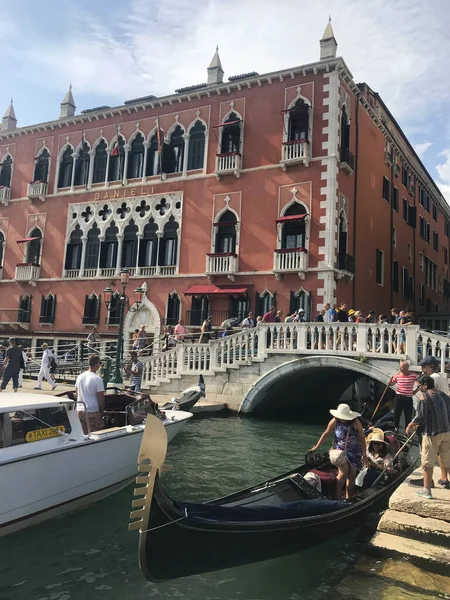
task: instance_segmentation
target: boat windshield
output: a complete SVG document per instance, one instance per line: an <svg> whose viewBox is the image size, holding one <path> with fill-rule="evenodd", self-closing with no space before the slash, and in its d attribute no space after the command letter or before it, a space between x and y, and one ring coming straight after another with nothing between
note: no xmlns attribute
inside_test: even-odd
<svg viewBox="0 0 450 600"><path fill-rule="evenodd" d="M0 413L0 448L36 442L54 437L58 437L63 433L71 433L71 427L66 410L64 406L56 407L32 409L28 411L18 411L11 413Z"/></svg>

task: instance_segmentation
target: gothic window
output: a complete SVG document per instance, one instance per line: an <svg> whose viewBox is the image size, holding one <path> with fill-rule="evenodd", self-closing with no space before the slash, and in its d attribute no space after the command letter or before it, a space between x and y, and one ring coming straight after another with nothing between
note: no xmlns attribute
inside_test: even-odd
<svg viewBox="0 0 450 600"><path fill-rule="evenodd" d="M183 171L184 143L183 135L184 131L180 125L177 125L170 136L170 143L168 144L164 143L162 151L162 171L165 173L174 173Z"/></svg>
<svg viewBox="0 0 450 600"><path fill-rule="evenodd" d="M177 262L177 250L178 236L177 234L178 224L172 215L164 228L164 235L160 240L160 244L158 262L160 266L174 266Z"/></svg>
<svg viewBox="0 0 450 600"><path fill-rule="evenodd" d="M18 322L23 323L30 323L31 315L31 301L32 297L28 295L23 295L25 296L20 296L19 302L18 317Z"/></svg>
<svg viewBox="0 0 450 600"><path fill-rule="evenodd" d="M85 300L85 304L83 317L83 321L82 321L84 325L96 325L99 323L101 298L94 293L90 295L86 295Z"/></svg>
<svg viewBox="0 0 450 600"><path fill-rule="evenodd" d="M50 156L48 151L45 148L36 159L34 167L33 181L47 182L48 178L49 166L49 162Z"/></svg>
<svg viewBox="0 0 450 600"><path fill-rule="evenodd" d="M111 152L109 165L108 182L121 181L123 178L124 170L125 148L125 141L123 137L119 136L118 140L115 144Z"/></svg>
<svg viewBox="0 0 450 600"><path fill-rule="evenodd" d="M139 267L149 266L156 266L158 238L156 234L157 226L152 218L149 223L144 227L143 236L140 246Z"/></svg>
<svg viewBox="0 0 450 600"><path fill-rule="evenodd" d="M157 175L160 171L158 163L159 159L158 148L158 138L156 134L151 138L148 150L147 158L146 171L146 176Z"/></svg>
<svg viewBox="0 0 450 600"><path fill-rule="evenodd" d="M297 292L291 291L290 294L290 301L289 314L291 315L295 312L301 309L305 311L304 317L306 321L310 320L310 295L303 289Z"/></svg>
<svg viewBox="0 0 450 600"><path fill-rule="evenodd" d="M220 154L240 153L240 140L241 130L240 125L241 121L233 111L228 117L221 129L222 129L220 149Z"/></svg>
<svg viewBox="0 0 450 600"><path fill-rule="evenodd" d="M138 228L132 219L129 224L125 227L124 232L122 251L121 266L124 267L136 267L137 255L137 249L138 243L137 234Z"/></svg>
<svg viewBox="0 0 450 600"><path fill-rule="evenodd" d="M309 105L302 99L298 99L293 108L290 109L289 116L287 138L287 142L301 141L308 140L309 134Z"/></svg>
<svg viewBox="0 0 450 600"><path fill-rule="evenodd" d="M169 294L167 301L166 320L166 325L176 325L180 317L180 310L181 306L180 299L177 293L173 292L173 293Z"/></svg>
<svg viewBox="0 0 450 600"><path fill-rule="evenodd" d="M346 259L347 251L347 225L345 217L343 213L341 213L339 219L338 247L338 268L341 269L345 268Z"/></svg>
<svg viewBox="0 0 450 600"><path fill-rule="evenodd" d="M0 230L0 269L2 268L3 264L4 249L5 241L4 235Z"/></svg>
<svg viewBox="0 0 450 600"><path fill-rule="evenodd" d="M98 227L95 224L89 231L87 237L86 249L85 262L84 269L97 269L98 265L99 254L100 248L100 243L99 239L100 231Z"/></svg>
<svg viewBox="0 0 450 600"><path fill-rule="evenodd" d="M101 245L100 268L115 268L117 263L118 240L117 239L118 229L113 222L106 230L105 234L105 238Z"/></svg>
<svg viewBox="0 0 450 600"><path fill-rule="evenodd" d="M87 142L83 142L81 147L77 155L75 165L74 186L86 186L88 182L90 162L90 153L89 155L90 148Z"/></svg>
<svg viewBox="0 0 450 600"><path fill-rule="evenodd" d="M215 242L214 249L215 253L235 253L236 249L236 222L237 222L235 214L228 210L222 214L222 215L216 224Z"/></svg>
<svg viewBox="0 0 450 600"><path fill-rule="evenodd" d="M255 316L264 316L264 314L268 312L272 305L276 308L276 293L271 294L267 290L261 294L256 291L255 312Z"/></svg>
<svg viewBox="0 0 450 600"><path fill-rule="evenodd" d="M119 292L115 292L112 296L109 308L108 315L107 323L110 325L118 325L120 321L120 316L121 304Z"/></svg>
<svg viewBox="0 0 450 600"><path fill-rule="evenodd" d="M0 164L0 187L11 187L12 163L12 158L8 153Z"/></svg>
<svg viewBox="0 0 450 600"><path fill-rule="evenodd" d="M240 322L244 320L247 316L249 311L249 303L247 297L243 296L229 296L228 313L228 318L236 318Z"/></svg>
<svg viewBox="0 0 450 600"><path fill-rule="evenodd" d="M73 149L69 145L62 155L60 162L59 174L58 183L58 188L63 188L70 187L72 182L73 162Z"/></svg>
<svg viewBox="0 0 450 600"><path fill-rule="evenodd" d="M202 325L203 321L207 319L209 315L209 298L204 295L200 296L194 296L192 299L191 311L187 311L189 323L189 325L200 326Z"/></svg>
<svg viewBox="0 0 450 600"><path fill-rule="evenodd" d="M39 323L53 324L55 319L56 305L56 298L57 297L50 293L46 296L42 296Z"/></svg>
<svg viewBox="0 0 450 600"><path fill-rule="evenodd" d="M343 106L341 114L341 125L340 156L342 161L346 161L348 157L348 153L350 149L350 125L345 105Z"/></svg>
<svg viewBox="0 0 450 600"><path fill-rule="evenodd" d="M97 145L95 150L93 170L93 183L104 183L106 178L107 154L107 146L106 141L102 139Z"/></svg>
<svg viewBox="0 0 450 600"><path fill-rule="evenodd" d="M143 176L144 158L144 139L142 135L138 133L132 142L129 154L128 160L127 179L140 178Z"/></svg>
<svg viewBox="0 0 450 600"><path fill-rule="evenodd" d="M67 244L65 270L71 270L80 269L81 263L82 243L81 239L82 235L82 232L78 224L73 232L72 231L68 245Z"/></svg>
<svg viewBox="0 0 450 600"><path fill-rule="evenodd" d="M187 169L190 170L203 169L204 164L205 146L205 126L199 121L197 121L190 131L188 158L188 164Z"/></svg>
<svg viewBox="0 0 450 600"><path fill-rule="evenodd" d="M294 249L305 248L306 240L305 219L306 215L306 211L302 204L295 203L286 210L283 218L281 242L281 249Z"/></svg>
<svg viewBox="0 0 450 600"><path fill-rule="evenodd" d="M28 244L27 251L27 258L26 262L35 265L39 266L40 262L41 251L42 237L42 231L38 228L34 228L28 237L33 238Z"/></svg>

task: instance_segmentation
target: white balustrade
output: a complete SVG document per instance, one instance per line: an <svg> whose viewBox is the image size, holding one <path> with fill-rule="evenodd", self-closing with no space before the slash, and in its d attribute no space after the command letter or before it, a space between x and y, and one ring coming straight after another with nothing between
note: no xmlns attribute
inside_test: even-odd
<svg viewBox="0 0 450 600"><path fill-rule="evenodd" d="M235 153L231 153L227 154L216 155L216 173L237 172L240 170L241 158L239 154Z"/></svg>
<svg viewBox="0 0 450 600"><path fill-rule="evenodd" d="M84 272L84 277L89 278L95 278L97 275L97 269L85 269Z"/></svg>
<svg viewBox="0 0 450 600"><path fill-rule="evenodd" d="M157 271L157 267L155 266L147 266L145 267L140 267L140 274L143 276L151 276L155 275Z"/></svg>
<svg viewBox="0 0 450 600"><path fill-rule="evenodd" d="M294 141L283 143L282 148L282 158L281 162L301 162L309 159L309 145L307 141Z"/></svg>
<svg viewBox="0 0 450 600"><path fill-rule="evenodd" d="M100 275L104 277L114 277L115 275L116 269L114 268L101 268L100 271Z"/></svg>
<svg viewBox="0 0 450 600"><path fill-rule="evenodd" d="M65 271L65 277L70 279L74 279L78 277L80 272L80 270L78 269L70 269Z"/></svg>
<svg viewBox="0 0 450 600"><path fill-rule="evenodd" d="M278 272L291 272L306 271L308 268L308 252L298 249L288 250L284 249L274 250L274 264L273 271Z"/></svg>
<svg viewBox="0 0 450 600"><path fill-rule="evenodd" d="M40 181L34 182L28 184L27 194L28 198L32 199L39 198L44 198L47 194L47 190L48 186L47 182Z"/></svg>
<svg viewBox="0 0 450 600"><path fill-rule="evenodd" d="M238 258L235 254L229 253L222 254L211 254L207 255L206 260L206 274L221 274L236 273L238 270Z"/></svg>
<svg viewBox="0 0 450 600"><path fill-rule="evenodd" d="M4 203L6 206L10 199L11 189L9 186L0 186L0 202Z"/></svg>
<svg viewBox="0 0 450 600"><path fill-rule="evenodd" d="M20 264L16 265L15 274L15 281L24 281L28 282L33 281L39 279L40 273L40 266L38 266L27 264Z"/></svg>
<svg viewBox="0 0 450 600"><path fill-rule="evenodd" d="M176 267L175 265L171 265L169 266L160 266L159 269L159 274L163 276L172 276L176 274Z"/></svg>

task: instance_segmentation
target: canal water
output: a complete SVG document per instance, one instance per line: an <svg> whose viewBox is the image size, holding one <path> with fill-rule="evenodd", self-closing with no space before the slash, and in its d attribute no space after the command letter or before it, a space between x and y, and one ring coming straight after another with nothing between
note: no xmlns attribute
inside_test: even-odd
<svg viewBox="0 0 450 600"><path fill-rule="evenodd" d="M361 550L355 531L311 550L295 555L274 560L156 585L145 581L137 565L138 534L127 530L133 490L132 486L99 503L61 518L0 539L0 600L130 600L174 598L181 600L302 600L327 598L336 583L348 572ZM166 487L174 497L185 500L209 499L267 479L301 463L306 452L317 440L321 427L293 421L269 421L231 417L225 418L192 419L170 445L166 463L173 465L173 471L163 475ZM368 589L367 599L374 598Z"/></svg>

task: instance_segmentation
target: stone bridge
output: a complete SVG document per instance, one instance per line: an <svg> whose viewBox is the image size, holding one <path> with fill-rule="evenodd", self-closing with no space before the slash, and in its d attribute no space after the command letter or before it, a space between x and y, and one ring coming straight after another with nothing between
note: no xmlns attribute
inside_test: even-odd
<svg viewBox="0 0 450 600"><path fill-rule="evenodd" d="M173 350L155 355L144 361L143 387L156 394L175 395L187 387L196 383L199 373L204 375L208 399L226 402L231 409L244 413L290 410L301 401L302 409L322 405L325 409L341 400L363 400L380 396L384 387L402 359L408 360L415 367L424 355L430 354L440 358L442 371L450 357L450 339L422 330L417 326L350 324L337 323L320 325L309 323L277 323L261 325L204 344L178 343Z"/></svg>

